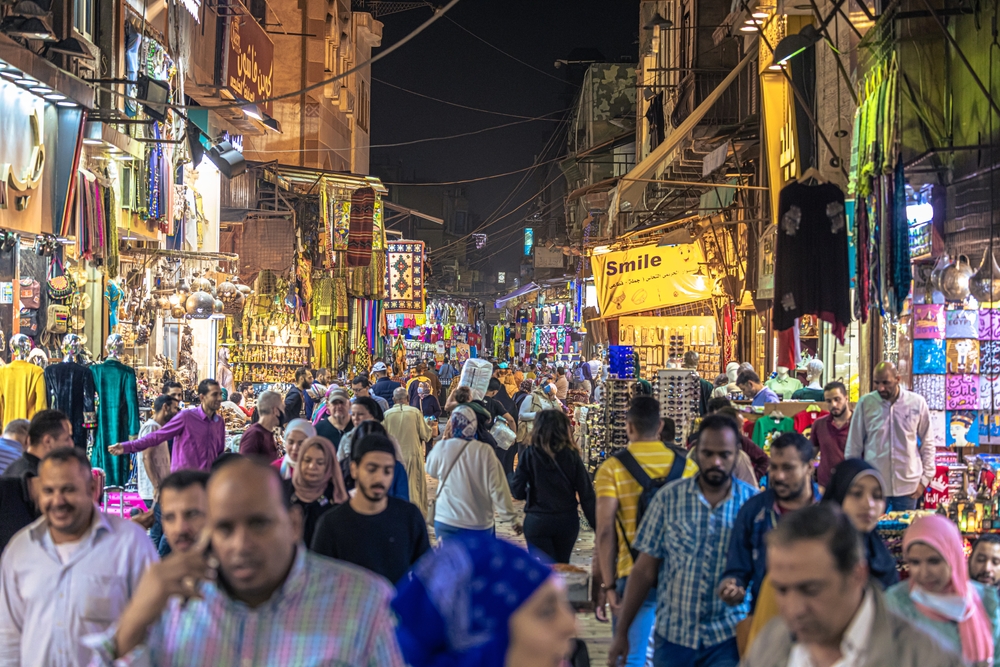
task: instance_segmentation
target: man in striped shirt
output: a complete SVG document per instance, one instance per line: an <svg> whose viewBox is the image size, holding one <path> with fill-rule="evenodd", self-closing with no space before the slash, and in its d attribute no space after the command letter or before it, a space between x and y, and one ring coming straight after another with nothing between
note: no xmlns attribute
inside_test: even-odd
<svg viewBox="0 0 1000 667"><path fill-rule="evenodd" d="M171 556L147 571L116 627L87 641L96 648L104 664L149 665L173 664L220 667L260 665L404 667L395 637L390 609L391 588L387 582L356 567L314 555L301 542L302 528L300 514L290 511L275 468L243 457L221 466L210 478L208 489L208 526L196 547Z"/></svg>

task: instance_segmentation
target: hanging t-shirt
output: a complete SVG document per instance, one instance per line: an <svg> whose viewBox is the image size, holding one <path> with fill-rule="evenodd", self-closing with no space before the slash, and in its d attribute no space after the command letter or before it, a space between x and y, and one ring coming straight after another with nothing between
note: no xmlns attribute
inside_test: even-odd
<svg viewBox="0 0 1000 667"><path fill-rule="evenodd" d="M851 319L850 282L848 255L847 220L843 192L837 185L829 183L812 186L794 182L782 189L779 202L779 216L775 260L773 323L775 330L783 331L795 326L795 320L805 314L813 314L830 323L839 341L843 344L845 330Z"/></svg>
<svg viewBox="0 0 1000 667"><path fill-rule="evenodd" d="M787 375L783 378L777 376L767 381L765 385L777 394L784 400L789 400L794 392L802 388L802 383L797 378Z"/></svg>
<svg viewBox="0 0 1000 667"><path fill-rule="evenodd" d="M812 427L815 421L829 414L827 411L811 411L805 410L798 413L794 419L794 430L808 438L811 434Z"/></svg>
<svg viewBox="0 0 1000 667"><path fill-rule="evenodd" d="M792 418L784 417L777 419L771 416L761 416L755 423L751 439L770 456L770 444L774 438L783 433L794 431L794 422Z"/></svg>

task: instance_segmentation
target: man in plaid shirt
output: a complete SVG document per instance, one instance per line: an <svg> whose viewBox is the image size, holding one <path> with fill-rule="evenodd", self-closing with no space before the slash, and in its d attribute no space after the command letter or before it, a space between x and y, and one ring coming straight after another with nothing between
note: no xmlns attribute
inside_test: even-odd
<svg viewBox="0 0 1000 667"><path fill-rule="evenodd" d="M666 485L655 495L643 518L633 547L641 553L628 579L620 618L607 663L613 667L628 653L628 628L651 587L657 582L657 610L656 614L654 667L736 667L739 661L734 628L748 613L748 602L730 607L716 596L716 590L725 567L730 534L739 509L757 490L731 476L740 446L740 434L734 421L723 415L709 415L700 424L696 454L700 472L696 477L682 479Z"/></svg>

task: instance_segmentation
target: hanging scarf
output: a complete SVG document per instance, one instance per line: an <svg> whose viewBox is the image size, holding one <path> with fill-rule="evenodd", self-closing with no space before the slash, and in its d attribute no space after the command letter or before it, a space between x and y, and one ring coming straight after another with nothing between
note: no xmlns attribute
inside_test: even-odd
<svg viewBox="0 0 1000 667"><path fill-rule="evenodd" d="M366 187L356 190L351 196L350 227L347 246L347 266L352 267L366 267L371 264L373 247L375 192L371 187Z"/></svg>
<svg viewBox="0 0 1000 667"><path fill-rule="evenodd" d="M969 581L962 537L956 525L946 517L934 514L915 519L903 535L903 549L904 555L911 544L922 543L937 551L948 564L951 571L951 589L946 595L932 594L920 589L910 579L910 596L917 608L931 620L949 620L957 622L963 657L967 662L992 664L994 655L992 625L978 593Z"/></svg>

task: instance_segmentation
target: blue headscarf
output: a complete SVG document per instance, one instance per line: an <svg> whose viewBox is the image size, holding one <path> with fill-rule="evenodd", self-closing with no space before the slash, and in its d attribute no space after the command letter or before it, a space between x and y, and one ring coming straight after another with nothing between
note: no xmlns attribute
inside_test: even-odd
<svg viewBox="0 0 1000 667"><path fill-rule="evenodd" d="M472 408L465 404L461 404L452 411L450 418L452 429L452 437L464 440L471 440L475 438L478 422L476 414Z"/></svg>
<svg viewBox="0 0 1000 667"><path fill-rule="evenodd" d="M460 535L443 541L440 547L425 554L411 569L411 575L398 584L398 592L392 606L398 617L397 636L406 663L412 667L503 667L509 643L509 618L554 573L551 568L520 547L491 536Z"/></svg>

